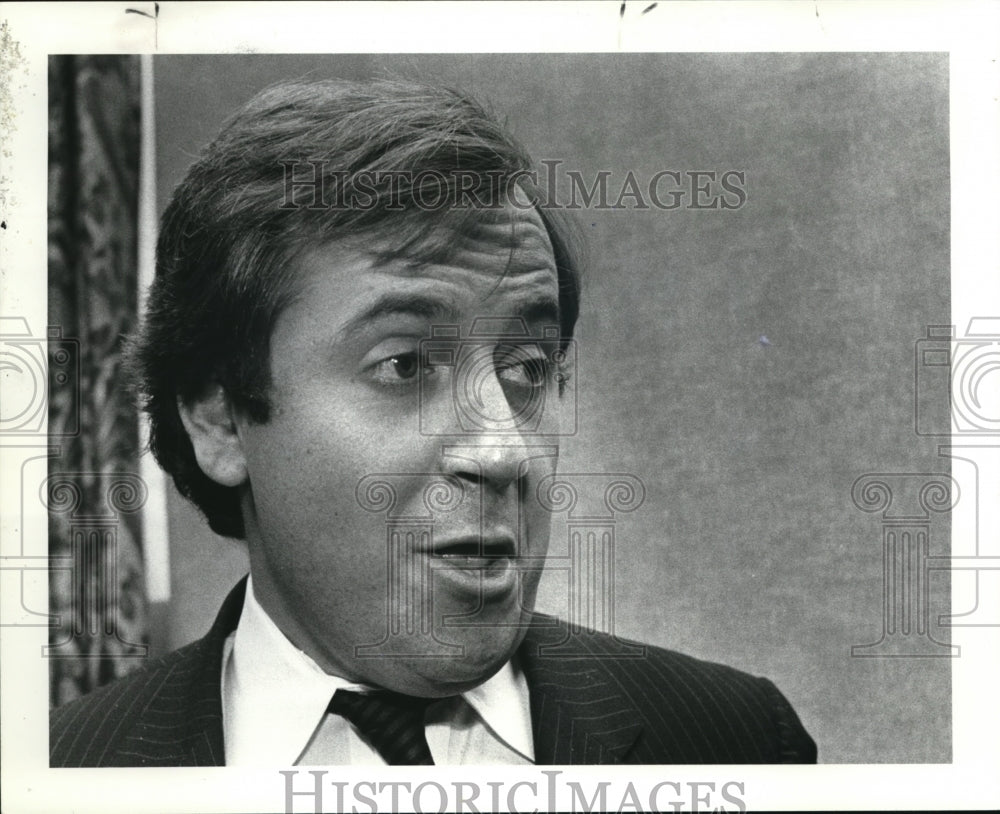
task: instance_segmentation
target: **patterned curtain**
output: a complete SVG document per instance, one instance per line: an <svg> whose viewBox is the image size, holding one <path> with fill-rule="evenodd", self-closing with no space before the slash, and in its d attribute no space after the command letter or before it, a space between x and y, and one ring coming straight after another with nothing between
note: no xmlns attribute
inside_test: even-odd
<svg viewBox="0 0 1000 814"><path fill-rule="evenodd" d="M140 116L139 59L131 56L55 56L49 62L48 276L49 292L49 432L59 452L52 455L44 493L49 510L50 610L54 620L50 636L50 701L62 704L139 666L145 653L145 604L138 509L145 500L145 486L138 477L138 431L136 414L122 380L123 337L132 329L136 318L137 284L136 266ZM78 387L66 387L64 361L77 354Z"/></svg>

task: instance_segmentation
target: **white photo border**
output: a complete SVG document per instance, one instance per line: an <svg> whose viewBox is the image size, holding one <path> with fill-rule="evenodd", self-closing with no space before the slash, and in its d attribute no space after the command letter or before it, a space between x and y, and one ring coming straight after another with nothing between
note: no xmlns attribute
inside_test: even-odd
<svg viewBox="0 0 1000 814"><path fill-rule="evenodd" d="M47 66L49 54L134 53L587 52L935 51L949 54L951 115L952 323L962 329L972 317L1000 315L1000 244L995 236L1000 217L1000 110L995 99L1000 82L1000 6L986 2L659 2L654 13L643 13L652 3L615 2L235 3L101 3L5 3L1 9L11 106L0 111L6 133L0 164L2 202L9 221L0 253L0 314L25 316L32 325L46 325ZM703 766L601 767L600 779L610 782L607 799L619 805L631 780L646 790L660 782L742 783L742 798L750 810L988 808L1000 806L1000 702L995 684L1000 671L1000 628L953 628L953 643L962 646L962 657L953 661L953 762L949 765ZM46 644L46 628L5 627L0 641L3 811L285 811L285 778L277 772L228 769L48 769L48 666L42 658L18 658ZM13 457L0 450L4 556L11 556L21 536L46 540L48 520L40 507L17 529L19 471ZM536 782L539 790L535 801L523 785L514 800L530 808L547 806L547 768L439 768L433 776L443 782ZM593 784L594 770L586 766L561 768L557 807L568 810L565 781ZM971 532L976 521L963 504L953 513L953 540ZM1000 483L983 453L981 497L1000 494ZM380 779L419 782L428 778L427 770L386 769ZM348 766L337 777L348 783L369 779L370 772ZM954 583L953 607L970 607L975 601ZM8 590L0 598L6 618L20 598ZM998 534L995 526L979 528L980 540ZM301 799L294 810L312 810L310 799Z"/></svg>

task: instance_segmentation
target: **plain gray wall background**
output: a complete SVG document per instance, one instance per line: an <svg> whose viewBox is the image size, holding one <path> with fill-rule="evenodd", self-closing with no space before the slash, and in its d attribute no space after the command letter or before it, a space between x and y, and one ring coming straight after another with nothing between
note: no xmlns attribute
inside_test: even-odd
<svg viewBox="0 0 1000 814"><path fill-rule="evenodd" d="M948 472L934 440L913 433L914 345L930 324L949 323L948 57L940 54L575 54L529 55L168 56L155 58L159 210L195 155L229 113L265 85L285 78L395 76L456 84L491 102L536 159L557 159L589 179L608 169L615 193L630 169L642 180L661 170L745 171L748 202L738 210L581 211L576 219L588 245L583 310L578 329L580 432L562 443L565 472L633 472L647 487L646 503L617 526L616 632L771 677L792 701L827 762L947 762L951 754L951 665L949 659L851 659L850 647L880 638L882 598L882 549L879 516L862 514L850 500L851 483L866 472ZM172 596L167 629L154 634L161 647L178 646L202 634L245 561L240 544L215 538L183 500L170 496ZM565 577L554 574L543 582L540 608L565 615ZM934 580L931 622L948 609L948 584ZM931 554L948 553L948 526L933 526ZM558 530L550 551L566 552Z"/></svg>

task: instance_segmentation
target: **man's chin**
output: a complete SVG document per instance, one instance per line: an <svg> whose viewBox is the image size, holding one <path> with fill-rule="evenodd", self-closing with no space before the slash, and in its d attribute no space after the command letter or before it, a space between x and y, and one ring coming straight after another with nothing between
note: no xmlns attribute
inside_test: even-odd
<svg viewBox="0 0 1000 814"><path fill-rule="evenodd" d="M482 684L496 674L512 657L523 639L526 630L514 620L504 625L435 627L433 634L420 637L407 637L397 640L392 647L374 658L366 658L359 661L359 672L366 677L368 683L406 694L423 697L444 697L460 694Z"/></svg>

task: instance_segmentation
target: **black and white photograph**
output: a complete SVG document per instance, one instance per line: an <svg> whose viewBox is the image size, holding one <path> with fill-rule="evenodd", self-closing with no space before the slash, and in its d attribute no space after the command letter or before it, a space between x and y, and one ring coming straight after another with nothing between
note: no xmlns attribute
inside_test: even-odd
<svg viewBox="0 0 1000 814"><path fill-rule="evenodd" d="M997 22L989 4L786 3L97 4L89 23L78 4L4 10L2 365L4 810L239 811L612 811L994 807L998 705L991 687L1000 617L1000 550L996 545L1000 387L995 186L998 174L995 45L968 24Z"/></svg>

